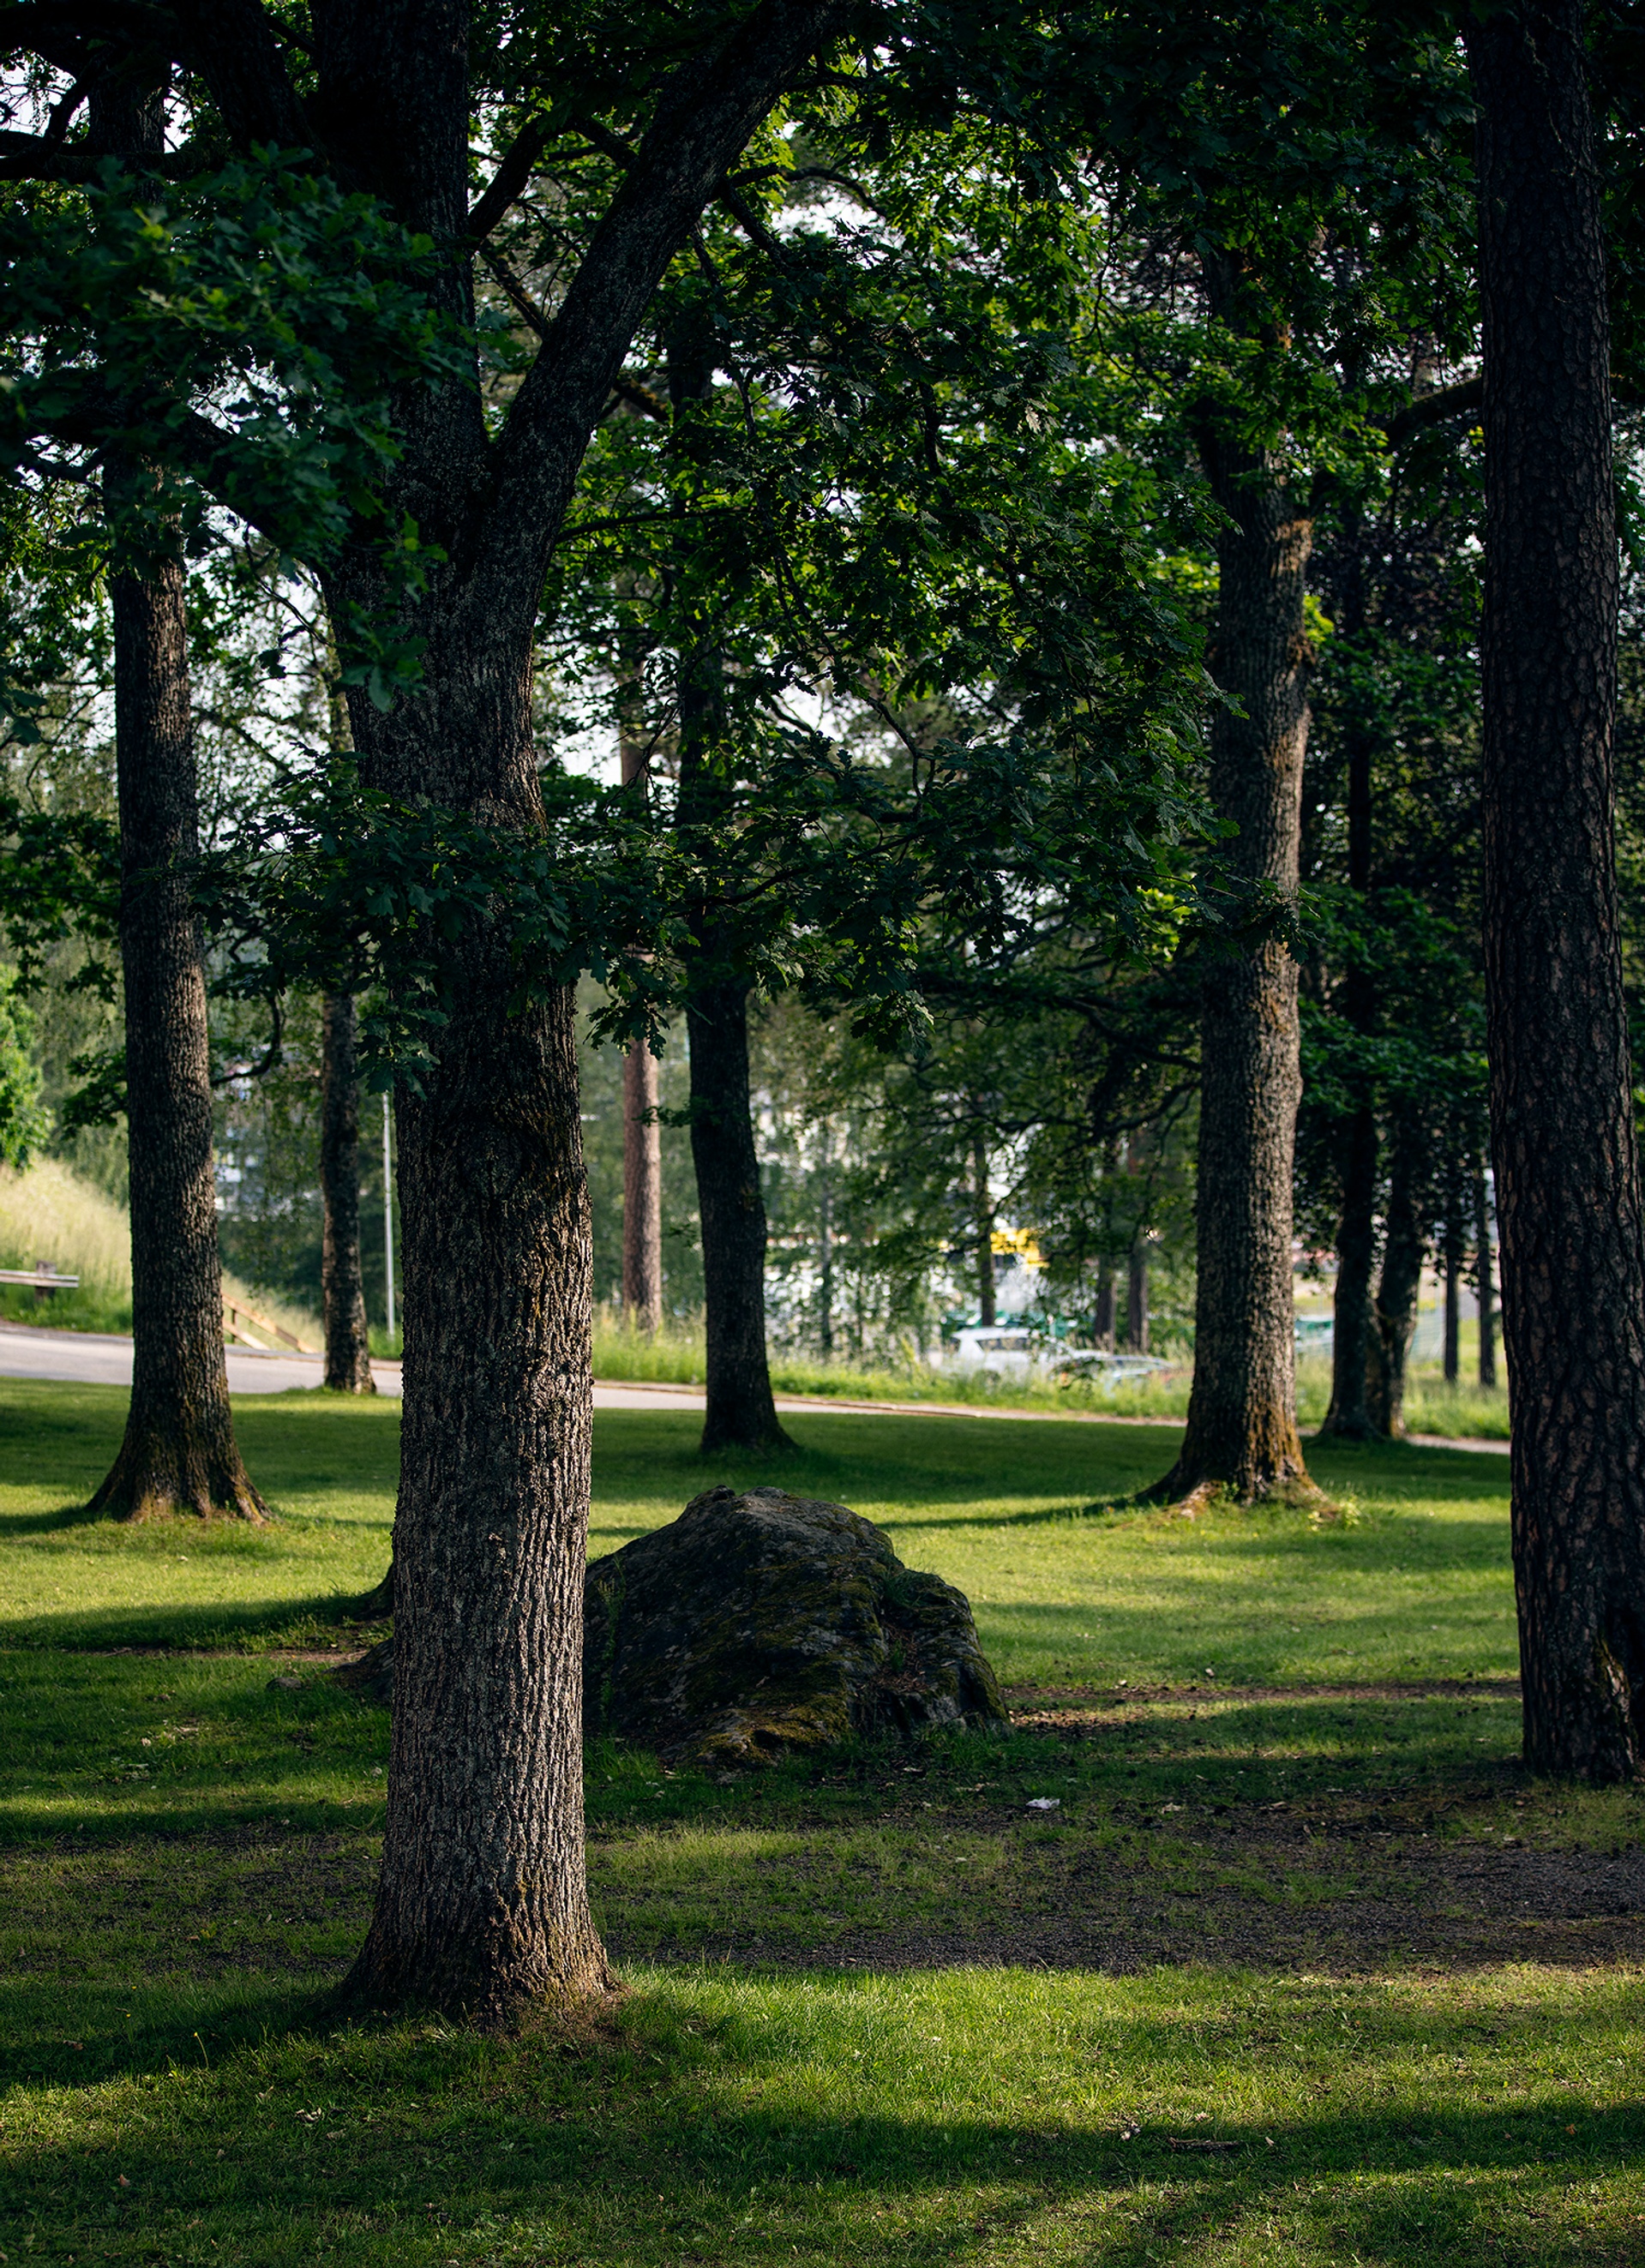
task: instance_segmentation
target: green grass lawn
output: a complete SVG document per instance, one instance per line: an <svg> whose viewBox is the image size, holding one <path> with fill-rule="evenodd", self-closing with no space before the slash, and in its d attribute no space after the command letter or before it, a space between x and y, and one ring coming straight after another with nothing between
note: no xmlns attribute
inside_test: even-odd
<svg viewBox="0 0 1645 2268"><path fill-rule="evenodd" d="M965 1588L1015 1710L1011 1733L911 1750L863 1748L722 1784L614 1747L587 1760L593 1891L629 1993L586 2029L498 2043L434 2021L343 2022L323 1999L364 1930L381 1816L387 1720L329 1680L324 1653L359 1640L342 1615L387 1563L398 1408L300 1395L236 1402L241 1446L278 1520L262 1533L88 1524L75 1513L114 1452L124 1400L115 1390L4 1382L0 1410L0 2256L85 2263L1196 2263L1196 2268L1645 2261L1639 2020L1645 1962L1638 1797L1539 1787L1519 1767L1504 1459L1406 1448L1320 1454L1315 1467L1343 1514L1219 1512L1196 1522L1116 1504L1169 1462L1175 1435L1146 1428L794 1413L795 1456L757 1475L850 1503L887 1526L903 1557ZM669 1519L707 1479L754 1476L698 1460L690 1412L597 1415L594 1551Z"/></svg>

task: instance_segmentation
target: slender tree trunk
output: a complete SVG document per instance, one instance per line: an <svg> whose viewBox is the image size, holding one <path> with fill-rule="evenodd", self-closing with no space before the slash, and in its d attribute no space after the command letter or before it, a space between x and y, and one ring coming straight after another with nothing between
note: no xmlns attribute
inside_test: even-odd
<svg viewBox="0 0 1645 2268"><path fill-rule="evenodd" d="M328 995L322 1005L321 1133L321 1160L323 1207L322 1282L327 1388L344 1393L374 1394L363 1285L359 1221L359 1122L356 1007L350 995Z"/></svg>
<svg viewBox="0 0 1645 2268"><path fill-rule="evenodd" d="M697 1187L704 1263L706 1409L701 1447L705 1454L734 1449L763 1451L788 1446L776 1415L766 1351L764 1295L767 1224L752 1124L749 1062L747 987L734 979L695 991L687 1005L690 1057L691 1144Z"/></svg>
<svg viewBox="0 0 1645 2268"><path fill-rule="evenodd" d="M818 1281L819 1347L824 1359L831 1359L834 1346L833 1319L834 1294L833 1241L830 1186L825 1168L819 1197Z"/></svg>
<svg viewBox="0 0 1645 2268"><path fill-rule="evenodd" d="M1494 1388L1497 1382L1496 1343L1496 1312L1494 1281L1490 1198L1487 1180L1482 1171L1477 1176L1475 1189L1476 1267L1479 1319L1478 1379L1481 1388Z"/></svg>
<svg viewBox="0 0 1645 2268"><path fill-rule="evenodd" d="M121 931L124 986L133 1292L133 1384L124 1438L114 1467L92 1499L91 1509L127 1520L178 1512L262 1521L266 1510L246 1473L234 1437L225 1373L205 991L199 930L189 892L198 850L196 788L189 698L183 570L180 557L153 559L145 576L116 573L111 591L114 651L116 757L122 865ZM112 466L106 476L118 504L136 502L145 476Z"/></svg>
<svg viewBox="0 0 1645 2268"><path fill-rule="evenodd" d="M1284 943L1275 939L1209 960L1203 982L1195 1366L1183 1451L1159 1492L1183 1497L1204 1484L1222 1484L1241 1501L1307 1477L1295 1418L1293 1262L1293 1162L1300 1079L1296 964ZM1214 674L1243 712L1219 710L1213 728L1211 793L1217 811L1238 828L1227 862L1239 880L1268 882L1288 902L1298 890L1302 777L1308 721L1303 598L1312 526L1285 484L1279 465L1215 425L1203 445L1214 493L1229 522L1220 536ZM1236 294L1211 257L1213 306L1232 315Z"/></svg>
<svg viewBox="0 0 1645 2268"><path fill-rule="evenodd" d="M1407 1106L1396 1116L1391 1150L1388 1219L1376 1307L1376 1331L1370 1344L1371 1388L1369 1397L1376 1432L1383 1438L1402 1438L1405 1431L1404 1405L1407 1359L1417 1321L1420 1277L1427 1246L1428 1152L1426 1130L1419 1116Z"/></svg>
<svg viewBox="0 0 1645 2268"><path fill-rule="evenodd" d="M660 1100L658 1061L645 1041L635 1041L626 1050L623 1067L623 1300L628 1327L653 1336L660 1328L663 1316L660 1128L656 1116ZM639 705L642 696L640 666L631 663L621 688L619 748L623 784L644 792L649 749Z"/></svg>
<svg viewBox="0 0 1645 2268"><path fill-rule="evenodd" d="M1104 1261L1098 1272L1095 1314L1095 1335L1098 1347L1111 1351L1115 1349L1116 1329L1116 1307L1114 1273L1112 1266Z"/></svg>
<svg viewBox="0 0 1645 2268"><path fill-rule="evenodd" d="M1444 1278L1443 1374L1446 1384L1455 1388L1460 1377L1460 1289L1463 1262L1460 1234L1454 1217L1448 1217L1445 1226Z"/></svg>
<svg viewBox="0 0 1645 2268"><path fill-rule="evenodd" d="M1368 1397L1375 1328L1372 1292L1376 1246L1376 1217L1379 1166L1378 1129L1372 1096L1368 1090L1344 1127L1341 1152L1342 1207L1337 1233L1338 1273L1334 1304L1331 1398L1320 1434L1339 1440L1366 1440L1378 1431ZM1372 875L1373 774L1371 735L1355 724L1347 735L1347 858L1349 883L1363 905L1368 897ZM1362 1037L1371 1032L1376 1014L1375 985L1361 955L1356 953L1343 981L1343 1014L1353 1030ZM1366 619L1361 552L1356 544L1345 615L1347 633L1363 632Z"/></svg>
<svg viewBox="0 0 1645 2268"><path fill-rule="evenodd" d="M1618 566L1610 435L1609 335L1601 174L1589 102L1583 10L1577 0L1528 0L1465 30L1475 100L1484 331L1486 549L1484 650L1485 950L1491 1111L1512 1430L1512 1515L1527 1764L1536 1771L1606 1781L1638 1776L1645 1753L1645 1254L1618 912L1612 825Z"/></svg>
<svg viewBox="0 0 1645 2268"><path fill-rule="evenodd" d="M1127 1275L1127 1345L1130 1351L1146 1355L1149 1350L1148 1258L1147 1239L1140 1234L1134 1240L1128 1256Z"/></svg>
<svg viewBox="0 0 1645 2268"><path fill-rule="evenodd" d="M1374 1334L1373 1287L1376 1244L1376 1217L1379 1156L1378 1132L1374 1111L1365 1107L1346 1122L1342 1168L1343 1197L1337 1236L1338 1270L1334 1302L1331 1400L1321 1432L1324 1437L1356 1440L1371 1440L1377 1430L1367 1395Z"/></svg>
<svg viewBox="0 0 1645 2268"><path fill-rule="evenodd" d="M994 1211L990 1185L989 1161L985 1134L977 1128L972 1137L972 1181L977 1227L977 1263L979 1322L992 1326L997 1320L995 1259L993 1250Z"/></svg>
<svg viewBox="0 0 1645 2268"><path fill-rule="evenodd" d="M645 1042L634 1042L625 1053L623 1081L624 1126L623 1259L623 1299L625 1321L634 1329L653 1335L661 1327L663 1303L660 1187L660 1131L656 1115L659 1103L659 1064Z"/></svg>

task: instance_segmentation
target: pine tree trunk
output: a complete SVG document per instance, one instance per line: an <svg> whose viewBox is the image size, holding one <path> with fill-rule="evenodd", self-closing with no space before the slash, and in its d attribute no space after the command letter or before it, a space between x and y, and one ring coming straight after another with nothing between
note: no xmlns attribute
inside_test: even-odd
<svg viewBox="0 0 1645 2268"><path fill-rule="evenodd" d="M1293 1163L1300 1079L1296 962L1280 940L1208 959L1203 983L1195 1366L1183 1451L1158 1492L1182 1497L1205 1484L1221 1484L1243 1502L1307 1477L1295 1418L1293 1262ZM1298 890L1302 766L1308 725L1303 598L1312 526L1285 485L1278 464L1251 451L1219 423L1212 424L1202 446L1213 491L1229 522L1220 535L1214 671L1218 683L1241 703L1243 715L1219 709L1212 733L1211 796L1218 813L1238 827L1226 859L1236 877L1270 882L1287 902ZM1207 261L1218 312L1236 314L1236 289L1213 256Z"/></svg>
<svg viewBox="0 0 1645 2268"><path fill-rule="evenodd" d="M1457 1387L1460 1374L1460 1292L1462 1264L1461 1241L1455 1220L1448 1218L1445 1229L1443 1354L1443 1375L1447 1386Z"/></svg>
<svg viewBox="0 0 1645 2268"><path fill-rule="evenodd" d="M356 1007L350 995L328 995L322 1005L322 1052L321 1173L323 1205L322 1281L327 1388L349 1393L371 1394L376 1391L372 1373L360 1248L359 1123Z"/></svg>
<svg viewBox="0 0 1645 2268"><path fill-rule="evenodd" d="M1370 1341L1371 1413L1377 1434L1383 1438L1402 1438L1405 1432L1404 1406L1408 1352L1416 1327L1421 1270L1427 1251L1429 1160L1426 1130L1416 1113L1406 1107L1396 1117L1392 1138L1388 1211L1383 1263L1376 1302L1376 1331Z"/></svg>
<svg viewBox="0 0 1645 2268"><path fill-rule="evenodd" d="M132 1521L173 1513L262 1521L266 1510L245 1470L234 1437L225 1371L205 990L199 930L189 892L198 850L197 798L188 663L184 574L180 556L153 560L145 577L117 572L110 586L114 653L116 763L122 850L121 943L124 980L133 1299L133 1382L125 1434L115 1463L91 1501L91 1510ZM116 510L139 502L146 476L131 466L109 466L106 477Z"/></svg>
<svg viewBox="0 0 1645 2268"><path fill-rule="evenodd" d="M1127 1347L1130 1351L1140 1354L1148 1353L1149 1323L1147 1245L1146 1240L1140 1235L1134 1241L1128 1256L1127 1277Z"/></svg>
<svg viewBox="0 0 1645 2268"><path fill-rule="evenodd" d="M1612 825L1618 565L1610 438L1609 336L1601 174L1589 102L1583 12L1578 0L1528 0L1465 31L1475 100L1484 333L1486 534L1484 632L1484 808L1486 1015L1504 1334L1512 1406L1512 1519L1527 1763L1534 1771L1604 1782L1638 1776L1645 1756L1645 1254L1619 924Z"/></svg>
<svg viewBox="0 0 1645 2268"><path fill-rule="evenodd" d="M660 1329L663 1313L660 1182L660 1130L656 1116L659 1101L659 1064L645 1042L637 1040L625 1053L623 1075L623 1302L625 1321L631 1329L653 1335Z"/></svg>
<svg viewBox="0 0 1645 2268"><path fill-rule="evenodd" d="M788 1446L775 1411L766 1351L764 1285L767 1224L752 1125L749 1064L747 990L734 980L692 993L687 1010L690 1060L691 1146L698 1194L704 1283L706 1410L701 1447L704 1454L738 1449L759 1452Z"/></svg>
<svg viewBox="0 0 1645 2268"><path fill-rule="evenodd" d="M1110 1351L1115 1351L1116 1329L1116 1307L1114 1270L1106 1261L1100 1267L1096 1281L1094 1326L1094 1334L1098 1348Z"/></svg>

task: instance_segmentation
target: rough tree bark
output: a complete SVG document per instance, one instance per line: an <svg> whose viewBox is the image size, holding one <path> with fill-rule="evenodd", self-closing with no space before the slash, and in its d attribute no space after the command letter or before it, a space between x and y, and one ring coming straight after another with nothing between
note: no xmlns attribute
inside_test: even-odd
<svg viewBox="0 0 1645 2268"><path fill-rule="evenodd" d="M363 1283L359 1226L359 1094L357 1054L357 1012L351 995L327 995L322 1005L321 1120L321 1170L323 1206L322 1282L325 1338L325 1384L328 1389L349 1393L374 1394Z"/></svg>
<svg viewBox="0 0 1645 2268"><path fill-rule="evenodd" d="M375 2001L426 2000L502 2024L543 2003L600 1992L609 1978L584 1888L580 1736L580 1613L588 1483L590 1259L571 998L564 994L509 1015L517 976L503 903L437 948L446 1015L400 1126L406 1301L405 1409L395 1552L396 1646L392 1759L378 1905L348 1989ZM324 564L334 622L387 615L420 657L421 682L387 713L350 692L355 741L367 784L535 838L543 831L530 698L536 612L582 457L655 288L771 108L847 26L845 0L759 0L745 12L680 22L669 35L700 44L647 85L647 122L495 432L487 430L477 364L439 384L409 386L397 406L402 446L382 504ZM254 0L145 12L140 36L170 43L234 149L303 151L346 190L366 190L448 254L427 289L442 313L462 325L473 312L472 253L532 179L548 114L527 124L472 211L468 202L471 124L492 92L468 83L468 0L313 0L300 40ZM380 532L413 522L429 575L414 593L389 576ZM55 26L105 37L107 11L85 0L63 0L43 18ZM57 178L62 155L41 136L37 161L7 156L12 177ZM218 445L202 439L201 478L223 477Z"/></svg>
<svg viewBox="0 0 1645 2268"><path fill-rule="evenodd" d="M1512 1403L1512 1519L1527 1764L1537 1771L1604 1782L1639 1775L1645 1755L1645 1255L1617 903L1612 823L1618 563L1611 455L1605 242L1580 0L1529 0L1466 27L1468 58L1479 120L1476 144L1484 325L1486 554L1484 631L1485 947L1488 1050L1504 1335Z"/></svg>
<svg viewBox="0 0 1645 2268"><path fill-rule="evenodd" d="M1208 960L1203 984L1195 1364L1186 1429L1180 1457L1156 1492L1182 1497L1206 1484L1221 1484L1245 1501L1307 1477L1295 1419L1293 1263L1293 1164L1300 1078L1296 963L1283 941L1272 939ZM1284 902L1298 890L1302 764L1309 719L1303 601L1312 524L1285 482L1278 459L1251 447L1215 417L1207 420L1201 446L1211 485L1228 523L1218 537L1219 585L1213 665L1217 683L1238 699L1243 714L1220 710L1212 729L1211 793L1217 811L1238 827L1226 857L1236 879L1269 883ZM1206 259L1213 309L1232 323L1241 320L1241 280L1218 254Z"/></svg>
<svg viewBox="0 0 1645 2268"><path fill-rule="evenodd" d="M144 557L112 578L117 789L122 851L121 938L124 993L133 1294L133 1384L122 1446L89 1508L128 1520L178 1512L262 1521L266 1511L246 1471L235 1442L225 1371L206 1002L199 926L191 901L192 871L198 856L197 787L188 658L185 578L177 527L165 519L129 540ZM150 77L107 73L91 95L91 138L99 151L140 158L164 147L164 90ZM151 473L126 457L106 460L105 492L112 518L128 522L151 512L159 499Z"/></svg>
<svg viewBox="0 0 1645 2268"><path fill-rule="evenodd" d="M570 994L507 1013L515 976L502 909L442 948L449 1015L399 1116L405 1342L402 1477L395 1534L395 1685L392 1756L380 1889L370 1931L345 1990L375 2003L433 2002L493 2025L604 1989L609 1978L585 1891L580 1745L581 1592L588 1492L591 1262ZM402 405L404 446L388 509L410 513L435 564L424 591L396 603L403 633L423 641L421 685L386 714L351 693L355 742L367 783L535 836L543 828L529 695L539 594L585 447L655 286L769 107L845 19L843 8L763 0L659 85L649 124L494 438L472 381L413 390ZM469 211L468 9L459 0L427 0L414 10L328 0L312 10L312 94L300 99L277 53L275 19L243 7L189 11L191 67L203 75L238 143L320 150L347 181L380 193L403 221L450 247L471 247L530 173L528 155ZM380 606L387 596L372 529L329 577L333 608ZM445 271L446 312L461 320L472 306L470 261L459 254Z"/></svg>
<svg viewBox="0 0 1645 2268"><path fill-rule="evenodd" d="M1110 1351L1115 1350L1116 1329L1116 1309L1114 1272L1111 1264L1104 1260L1098 1270L1094 1316L1094 1335L1098 1348Z"/></svg>

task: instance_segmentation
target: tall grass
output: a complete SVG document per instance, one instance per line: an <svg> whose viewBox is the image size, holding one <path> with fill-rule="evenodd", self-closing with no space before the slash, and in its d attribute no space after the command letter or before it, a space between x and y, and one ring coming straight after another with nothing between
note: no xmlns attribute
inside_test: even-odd
<svg viewBox="0 0 1645 2268"><path fill-rule="evenodd" d="M1018 1381L982 1371L955 1372L910 1358L873 1365L854 1365L774 1350L770 1366L777 1392L865 1401L933 1402L955 1405L1073 1410L1136 1418L1184 1418L1193 1380L1191 1362L1108 1390L1094 1379ZM701 1385L705 1375L701 1321L670 1323L653 1337L628 1327L616 1310L603 1307L596 1313L594 1345L594 1376L604 1381ZM1409 1431L1458 1437L1507 1439L1508 1405L1504 1388L1446 1388L1438 1366L1424 1364L1409 1373L1405 1407ZM1313 1354L1297 1361L1298 1421L1305 1431L1318 1427L1330 1403L1330 1358Z"/></svg>
<svg viewBox="0 0 1645 2268"><path fill-rule="evenodd" d="M41 1160L21 1173L0 1165L0 1267L32 1268L43 1260L81 1279L77 1290L55 1292L41 1302L26 1285L0 1285L0 1317L41 1328L122 1333L131 1329L131 1269L129 1221L125 1211L103 1191L56 1160ZM313 1348L322 1344L322 1328L314 1314L273 1292L225 1275L225 1293L277 1322Z"/></svg>

